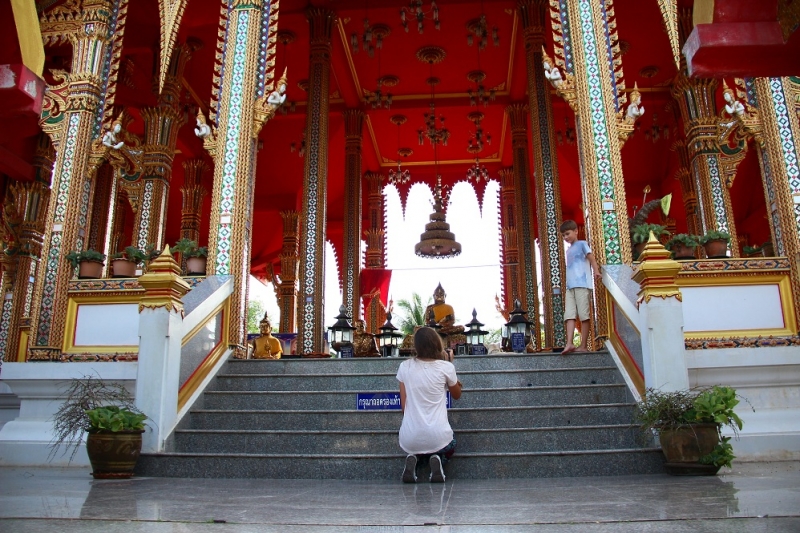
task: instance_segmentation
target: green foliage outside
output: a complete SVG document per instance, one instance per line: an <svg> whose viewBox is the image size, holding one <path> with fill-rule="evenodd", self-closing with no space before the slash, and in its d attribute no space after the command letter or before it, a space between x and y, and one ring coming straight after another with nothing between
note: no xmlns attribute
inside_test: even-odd
<svg viewBox="0 0 800 533"><path fill-rule="evenodd" d="M426 307L433 302L432 296L428 298L427 303L423 304L421 296L417 293L413 292L410 299L402 299L397 301L397 306L401 312L399 315L399 321L393 322L404 335L412 335L416 326L422 326L426 324L426 318L424 314Z"/></svg>
<svg viewBox="0 0 800 533"><path fill-rule="evenodd" d="M265 304L260 300L250 299L248 303L247 318L247 333L260 333L260 322L263 318L265 310ZM275 326L273 323L273 331L277 331Z"/></svg>

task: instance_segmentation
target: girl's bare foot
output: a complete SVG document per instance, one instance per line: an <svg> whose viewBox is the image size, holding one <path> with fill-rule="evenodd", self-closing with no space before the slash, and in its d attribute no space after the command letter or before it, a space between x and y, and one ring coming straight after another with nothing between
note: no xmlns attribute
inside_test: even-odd
<svg viewBox="0 0 800 533"><path fill-rule="evenodd" d="M560 353L563 355L570 353L575 351L576 349L575 345L568 345L568 346L564 348L564 350Z"/></svg>
<svg viewBox="0 0 800 533"><path fill-rule="evenodd" d="M577 353L588 353L589 351L588 349L579 347L579 348L574 349L574 352Z"/></svg>

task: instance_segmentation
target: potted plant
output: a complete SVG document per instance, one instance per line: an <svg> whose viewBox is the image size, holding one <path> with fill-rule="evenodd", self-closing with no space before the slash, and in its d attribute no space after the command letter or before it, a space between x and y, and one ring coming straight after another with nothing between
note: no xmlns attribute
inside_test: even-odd
<svg viewBox="0 0 800 533"><path fill-rule="evenodd" d="M674 235L666 244L665 247L672 252L674 259L695 259L695 249L698 245L697 238L693 235L683 233Z"/></svg>
<svg viewBox="0 0 800 533"><path fill-rule="evenodd" d="M765 242L760 246L761 252L764 257L774 257L775 255L773 244L770 240Z"/></svg>
<svg viewBox="0 0 800 533"><path fill-rule="evenodd" d="M186 261L186 267L187 275L205 275L206 271L207 251L207 247L199 247L197 242L186 238L181 238L171 249L172 253L179 252Z"/></svg>
<svg viewBox="0 0 800 533"><path fill-rule="evenodd" d="M707 258L723 258L727 256L728 244L730 240L730 236L728 233L714 230L711 230L699 238L699 243L704 247Z"/></svg>
<svg viewBox="0 0 800 533"><path fill-rule="evenodd" d="M666 460L665 467L668 473L679 475L715 475L721 466L731 467L734 456L729 437L722 436L722 426L731 427L735 436L743 426L743 422L733 409L739 402L733 387L714 386L710 388L665 392L649 388L637 405L636 418L642 430L648 433L656 430Z"/></svg>
<svg viewBox="0 0 800 533"><path fill-rule="evenodd" d="M758 255L762 253L762 250L760 246L753 247L746 245L742 247L743 254L747 257L752 257Z"/></svg>
<svg viewBox="0 0 800 533"><path fill-rule="evenodd" d="M127 246L124 251L111 255L113 276L115 278L130 278L135 277L136 269L147 257L145 253L139 249L133 246Z"/></svg>
<svg viewBox="0 0 800 533"><path fill-rule="evenodd" d="M97 279L102 277L102 272L106 255L91 249L80 251L71 251L65 257L70 263L73 269L78 268L78 279Z"/></svg>
<svg viewBox="0 0 800 533"><path fill-rule="evenodd" d="M669 233L664 225L643 223L633 227L631 230L631 237L634 247L634 258L636 259L641 253L649 239L651 231L658 240L662 236L669 235Z"/></svg>
<svg viewBox="0 0 800 533"><path fill-rule="evenodd" d="M83 437L87 433L86 448L95 478L130 478L141 450L144 422L148 417L137 409L131 396L121 383L108 384L98 377L85 376L70 382L64 396L64 402L53 417L55 435L51 445L51 459L61 447L65 447L64 454L71 450L70 461L74 458Z"/></svg>

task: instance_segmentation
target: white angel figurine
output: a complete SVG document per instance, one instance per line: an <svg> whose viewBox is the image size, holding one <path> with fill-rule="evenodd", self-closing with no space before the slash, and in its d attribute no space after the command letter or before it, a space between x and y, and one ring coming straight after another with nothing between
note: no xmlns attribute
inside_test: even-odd
<svg viewBox="0 0 800 533"><path fill-rule="evenodd" d="M121 130L121 124L117 121L112 127L112 129L108 130L103 136L102 140L102 144L106 146L115 150L121 149L124 145L124 141L117 141L117 134L119 134Z"/></svg>

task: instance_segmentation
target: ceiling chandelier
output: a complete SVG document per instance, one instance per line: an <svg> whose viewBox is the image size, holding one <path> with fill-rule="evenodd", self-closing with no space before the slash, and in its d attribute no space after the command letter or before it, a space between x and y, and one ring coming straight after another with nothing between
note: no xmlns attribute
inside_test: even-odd
<svg viewBox="0 0 800 533"><path fill-rule="evenodd" d="M496 89L491 89L487 92L482 83L486 76L484 72L480 70L472 71L467 75L468 80L475 84L475 91L470 87L467 91L470 101L470 106L477 107L479 103L484 106L488 106L490 101L494 101L496 96Z"/></svg>
<svg viewBox="0 0 800 533"><path fill-rule="evenodd" d="M407 169L402 169L400 157L397 158L397 170L391 169L388 174L388 181L395 185L408 183L410 180L410 171ZM403 115L395 115L390 118L391 122L397 125L398 133L397 132L398 139L397 143L398 147L397 151L398 155L406 158L414 152L409 148L400 148L400 126L407 121L407 117Z"/></svg>
<svg viewBox="0 0 800 533"><path fill-rule="evenodd" d="M436 186L432 203L434 210L429 218L430 222L425 225L425 232L421 234L420 242L415 245L415 254L420 257L435 258L442 258L455 257L461 253L461 244L456 241L453 233L449 231L450 228L444 213L444 205L449 204L449 190L441 184L441 175L437 175Z"/></svg>
<svg viewBox="0 0 800 533"><path fill-rule="evenodd" d="M571 127L569 120L566 115L564 118L565 125L565 129L563 131L559 130L556 131L556 138L559 145L563 145L566 140L568 145L572 145L575 143L576 139L575 129Z"/></svg>
<svg viewBox="0 0 800 533"><path fill-rule="evenodd" d="M471 133L468 143L467 151L472 154L477 154L484 149L484 142L489 145L491 145L491 135L488 134L484 134L481 122L484 117L483 113L476 111L469 114L468 119L475 125L475 131Z"/></svg>
<svg viewBox="0 0 800 533"><path fill-rule="evenodd" d="M408 6L402 7L400 11L401 23L406 33L409 33L408 18L412 18L416 20L418 33L422 34L424 27L424 20L430 15L434 23L434 29L440 30L439 11L435 0L431 0L431 5L429 10L423 10L423 0L411 0Z"/></svg>
<svg viewBox="0 0 800 533"><path fill-rule="evenodd" d="M437 121L435 106L435 86L441 81L433 75L433 65L443 60L446 55L444 49L436 46L426 46L417 51L417 58L421 61L429 64L431 76L425 81L431 88L431 94L430 111L424 114L424 127L418 129L418 140L420 145L423 145L426 138L433 146L435 151L438 144L446 146L451 133L445 126L445 116L439 116Z"/></svg>
<svg viewBox="0 0 800 533"><path fill-rule="evenodd" d="M474 181L478 183L482 180L489 182L489 172L487 168L480 163L479 157L476 156L475 160L473 164L468 170L466 176L468 180Z"/></svg>
<svg viewBox="0 0 800 533"><path fill-rule="evenodd" d="M658 126L658 117L656 113L653 113L652 118L652 126L648 128L644 128L644 135L645 139L657 143L661 139L669 139L670 135L670 129L668 125ZM637 130L639 125L637 121Z"/></svg>
<svg viewBox="0 0 800 533"><path fill-rule="evenodd" d="M476 37L477 39L479 51L485 49L488 43L488 38L489 32L488 25L485 14L482 13L480 18L471 20L467 24L468 33L467 40L469 46L473 46ZM499 31L497 26L493 26L491 32L492 40L495 47L499 46Z"/></svg>

